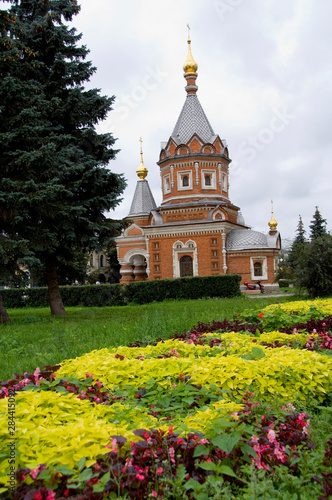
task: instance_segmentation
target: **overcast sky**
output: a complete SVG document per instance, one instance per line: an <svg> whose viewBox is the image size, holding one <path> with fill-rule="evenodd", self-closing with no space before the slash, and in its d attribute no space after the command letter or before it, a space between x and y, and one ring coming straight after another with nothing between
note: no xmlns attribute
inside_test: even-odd
<svg viewBox="0 0 332 500"><path fill-rule="evenodd" d="M110 216L120 218L128 214L137 180L136 169L139 164L139 136L143 138L144 162L149 171L148 180L157 204L161 203L160 173L157 164L161 141L168 141L186 97L182 67L187 55L187 23L191 24L192 54L198 65L198 97L215 133L227 142L232 160L230 167L230 200L240 208L247 224L256 230L267 232L271 213L271 198L274 202L274 213L282 238L293 238L301 213L307 231L317 204L332 229L332 96L331 92L332 70L332 0L326 0L111 0L79 0L81 11L72 23L83 36L82 41L90 50L90 57L97 70L91 81L91 86L100 88L103 95L116 95L114 109L99 127L102 132L110 131L117 139L116 146L121 150L109 167L115 172L124 173L128 185L121 204Z"/></svg>

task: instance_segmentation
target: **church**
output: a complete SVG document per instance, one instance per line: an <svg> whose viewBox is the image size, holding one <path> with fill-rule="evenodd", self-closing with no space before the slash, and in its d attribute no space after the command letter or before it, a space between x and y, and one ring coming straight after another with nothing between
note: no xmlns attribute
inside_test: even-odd
<svg viewBox="0 0 332 500"><path fill-rule="evenodd" d="M188 57L183 67L185 82L186 99L173 131L167 142L162 142L158 164L160 171L163 201L157 206L146 178L148 171L144 164L141 142L141 161L137 171L138 179L129 214L126 218L130 224L116 240L118 260L120 264L121 283L169 278L226 274L241 274L241 283L261 280L265 287L272 287L278 267L278 257L281 246L281 240L273 214L266 234L252 230L246 224L238 206L234 205L229 198L229 172L231 161L226 142L214 132L198 99L196 82L198 66L192 55L190 37L188 37Z"/></svg>

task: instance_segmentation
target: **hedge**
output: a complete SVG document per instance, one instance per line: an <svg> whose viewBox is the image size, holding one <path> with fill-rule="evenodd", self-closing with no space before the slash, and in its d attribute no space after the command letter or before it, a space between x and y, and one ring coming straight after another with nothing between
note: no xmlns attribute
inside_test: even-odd
<svg viewBox="0 0 332 500"><path fill-rule="evenodd" d="M241 295L239 286L241 278L239 275L219 275L215 276L189 277L183 278L158 280L139 282L132 282L126 286L125 293L127 301L142 304L157 301L162 301L166 299L198 299L204 297L232 297Z"/></svg>
<svg viewBox="0 0 332 500"><path fill-rule="evenodd" d="M198 299L204 297L232 297L241 295L239 286L241 278L239 275L222 275L216 276L191 277L138 282L134 282L127 285L113 284L78 286L60 286L60 292L65 306L90 306L94 307L109 306L118 306L130 303L143 304L155 301L159 302L168 299ZM4 289L0 290L6 308L39 307L45 307L49 306L48 291L46 287L26 289Z"/></svg>

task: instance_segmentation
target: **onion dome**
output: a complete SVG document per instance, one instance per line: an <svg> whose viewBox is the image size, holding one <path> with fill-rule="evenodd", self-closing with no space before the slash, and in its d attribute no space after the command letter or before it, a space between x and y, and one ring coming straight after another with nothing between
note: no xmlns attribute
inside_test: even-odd
<svg viewBox="0 0 332 500"><path fill-rule="evenodd" d="M273 205L273 200L271 200L271 211L272 215L271 219L268 224L269 226L271 231L276 231L278 223L277 222L274 218Z"/></svg>
<svg viewBox="0 0 332 500"><path fill-rule="evenodd" d="M191 51L191 44L190 33L189 31L190 29L188 24L188 41L187 39L188 45L188 53L186 61L184 65L183 64L183 68L185 75L189 73L189 74L192 73L197 74L198 65L194 60Z"/></svg>
<svg viewBox="0 0 332 500"><path fill-rule="evenodd" d="M145 166L143 161L142 142L142 138L140 138L140 142L141 144L140 149L141 161L139 166L136 171L137 174L140 180L144 180L146 177L148 173L148 169Z"/></svg>

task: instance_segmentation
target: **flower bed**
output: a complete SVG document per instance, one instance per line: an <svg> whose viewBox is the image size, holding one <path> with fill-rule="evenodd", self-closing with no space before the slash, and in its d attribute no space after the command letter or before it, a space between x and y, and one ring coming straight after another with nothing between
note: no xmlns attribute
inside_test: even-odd
<svg viewBox="0 0 332 500"><path fill-rule="evenodd" d="M16 393L16 473L17 487L11 498L40 500L58 498L120 498L122 494L130 498L177 498L176 494L193 498L212 498L216 491L228 489L239 498L241 490L248 482L248 468L272 472L281 466L296 476L301 453L314 447L310 439L309 416L300 408L309 402L324 406L330 397L332 385L332 359L328 356L307 350L313 345L318 349L328 349L318 333L272 331L255 333L251 332L186 333L179 338L158 342L154 345L101 349L50 367L17 377L2 384L0 392L0 439L9 444L7 425L7 399L9 394ZM8 457L4 453L0 458L1 492L6 495ZM258 315L258 321L274 311L267 308ZM292 316L294 306L282 309L282 314Z"/></svg>

